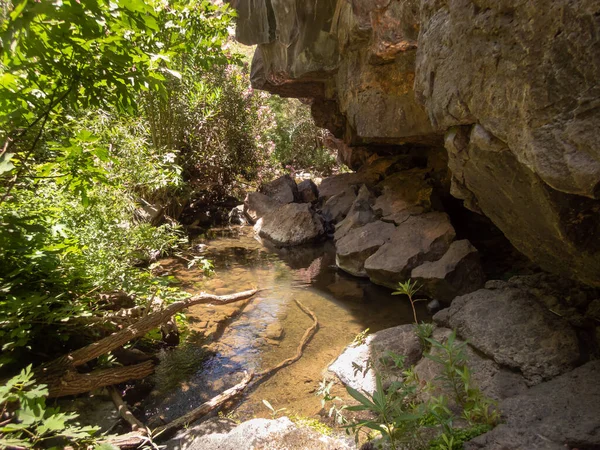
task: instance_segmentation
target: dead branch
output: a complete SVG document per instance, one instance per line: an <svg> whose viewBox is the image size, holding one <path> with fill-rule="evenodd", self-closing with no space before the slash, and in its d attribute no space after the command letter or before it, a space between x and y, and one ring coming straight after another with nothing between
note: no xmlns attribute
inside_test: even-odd
<svg viewBox="0 0 600 450"><path fill-rule="evenodd" d="M305 331L294 355L282 361L278 364L253 376L251 373L246 373L244 379L239 383L204 403L192 411L154 430L153 436L164 438L169 436L172 431L183 427L204 417L241 393L250 385L252 381L255 383L261 379L271 375L282 368L286 367L300 359L307 344L315 334L318 328L318 320L316 315L308 308L299 301L295 300L296 303L303 312L310 316L313 322L311 326ZM131 448L137 445L141 445L149 439L144 436L137 436L131 434L117 437L118 440L108 440L110 444L123 448Z"/></svg>
<svg viewBox="0 0 600 450"><path fill-rule="evenodd" d="M154 372L155 366L154 361L147 361L142 363L128 366L97 370L87 373L80 373L73 369L64 371L59 375L53 376L49 376L41 382L48 385L48 397L59 397L79 394L103 387L119 384L130 380L141 379L150 375Z"/></svg>
<svg viewBox="0 0 600 450"><path fill-rule="evenodd" d="M220 394L214 397L193 410L163 426L154 431L153 435L163 435L168 436L170 432L183 427L205 416L244 391L252 379L254 374L246 372L244 377L241 382L230 388L224 391Z"/></svg>
<svg viewBox="0 0 600 450"><path fill-rule="evenodd" d="M100 382L106 379L105 371L99 371L86 374L84 378L74 369L125 344L130 340L143 335L166 322L175 314L191 306L210 303L217 305L222 305L247 299L256 294L258 290L250 290L230 295L220 296L203 293L189 298L185 300L172 303L162 310L149 314L125 328L83 348L74 351L39 367L34 371L36 380L40 383L47 384L51 397L76 394L86 392L95 388L119 383L128 380L118 376L119 381L115 381L105 384L95 386L88 382L80 382L84 380L96 380ZM139 379L138 371L132 371L132 379ZM127 373L126 367L118 368L121 374ZM72 386L67 386L67 378L77 382L68 381Z"/></svg>
<svg viewBox="0 0 600 450"><path fill-rule="evenodd" d="M132 431L137 432L144 435L148 435L148 431L144 424L135 417L131 412L125 403L121 395L115 387L111 385L108 389L111 398L121 417L130 424Z"/></svg>
<svg viewBox="0 0 600 450"><path fill-rule="evenodd" d="M255 378L255 382L264 377L268 376L281 369L295 362L301 358L306 345L314 335L318 328L318 320L315 314L298 300L294 300L300 309L312 318L313 323L305 332L297 348L295 355L283 361L271 368L256 374Z"/></svg>

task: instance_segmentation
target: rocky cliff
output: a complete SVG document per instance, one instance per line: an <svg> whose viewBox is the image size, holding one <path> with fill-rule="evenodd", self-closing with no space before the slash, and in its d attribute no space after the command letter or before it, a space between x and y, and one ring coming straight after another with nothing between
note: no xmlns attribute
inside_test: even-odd
<svg viewBox="0 0 600 450"><path fill-rule="evenodd" d="M436 155L446 151L450 192L468 208L490 218L516 248L547 270L567 275L591 285L600 286L600 32L600 0L505 1L501 0L232 0L238 12L237 39L244 44L258 44L252 67L252 85L280 95L311 99L313 116L318 124L329 129L338 139L345 160L356 169L371 153Z"/></svg>

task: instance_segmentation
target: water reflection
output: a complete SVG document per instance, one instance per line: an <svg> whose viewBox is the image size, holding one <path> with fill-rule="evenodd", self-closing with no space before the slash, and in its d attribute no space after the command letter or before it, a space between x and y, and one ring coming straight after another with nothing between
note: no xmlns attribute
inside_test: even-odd
<svg viewBox="0 0 600 450"><path fill-rule="evenodd" d="M188 269L178 260L165 260L162 265L173 273L190 292L206 291L222 295L252 288L270 288L250 301L217 307L202 305L190 308L188 314L192 336L187 345L164 354L156 376L156 388L145 405L149 421L159 415L169 421L240 381L244 370L264 370L293 355L302 335L312 322L295 304L295 298L315 312L319 321L319 330L298 362L280 371L245 395L236 412L241 419L268 415L261 399L267 399L277 408L287 408L286 412L309 416L316 414L321 408L319 400L314 393L328 366L353 339L360 332L367 328L372 332L411 321L412 315L409 304L399 297L392 297L389 290L374 285L369 282L346 275L335 268L335 257L331 243L305 248L277 249L255 240L251 227L214 230L212 235L193 244L215 263L216 276L204 278L198 269ZM206 350L211 354L199 368L192 362L201 358ZM419 312L422 318L427 314L424 310Z"/></svg>

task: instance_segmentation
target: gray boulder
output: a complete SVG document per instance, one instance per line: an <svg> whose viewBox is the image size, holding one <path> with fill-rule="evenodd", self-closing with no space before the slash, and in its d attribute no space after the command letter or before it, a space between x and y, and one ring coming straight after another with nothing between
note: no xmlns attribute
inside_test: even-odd
<svg viewBox="0 0 600 450"><path fill-rule="evenodd" d="M405 362L406 367L416 363L422 356L421 347L412 324L408 324L382 330L367 336L362 344L348 346L340 356L327 369L332 372L346 385L361 391L372 394L376 388L375 371L381 375L386 388L391 382L402 380L402 371L396 368L386 357L386 353L389 352L406 357ZM364 369L372 363L372 368L365 373ZM362 370L357 370L358 366Z"/></svg>
<svg viewBox="0 0 600 450"><path fill-rule="evenodd" d="M311 429L297 426L286 417L281 417L276 420L262 419L253 419L242 423L236 426L220 423L212 427L202 424L198 427L191 428L188 432L189 437L185 439L171 440L167 446L168 450L304 450L308 448L318 450L348 450L356 448L351 440L343 438L322 435ZM216 419L222 422L224 419Z"/></svg>
<svg viewBox="0 0 600 450"><path fill-rule="evenodd" d="M244 213L251 223L255 223L260 218L282 206L282 203L258 192L249 192L246 196L243 209Z"/></svg>
<svg viewBox="0 0 600 450"><path fill-rule="evenodd" d="M500 402L499 406L504 422L489 432L466 443L465 450L507 450L530 449L561 450L568 448L591 449L600 448L600 434L598 433L600 412L600 361L592 361L572 371L545 383L540 384L519 395L508 398Z"/></svg>
<svg viewBox="0 0 600 450"><path fill-rule="evenodd" d="M485 276L482 269L477 249L467 240L460 240L452 243L446 253L438 261L426 262L412 270L411 278L422 285L421 292L444 303L448 304L457 296L472 292L482 287L485 281Z"/></svg>
<svg viewBox="0 0 600 450"><path fill-rule="evenodd" d="M577 335L566 320L554 314L544 307L530 294L522 290L496 282L496 289L481 289L454 299L450 307L437 313L433 318L437 323L456 330L460 337L469 341L472 346L492 359L499 364L521 372L530 386L554 377L573 369L580 358L580 351Z"/></svg>
<svg viewBox="0 0 600 450"><path fill-rule="evenodd" d="M336 242L336 263L339 268L355 276L366 277L368 276L364 266L366 260L391 238L395 230L395 225L380 221L376 221L350 231L341 239Z"/></svg>
<svg viewBox="0 0 600 450"><path fill-rule="evenodd" d="M326 201L321 210L321 213L324 219L328 222L338 223L345 218L353 203L356 198L356 194L354 188L350 187L340 193L332 196Z"/></svg>
<svg viewBox="0 0 600 450"><path fill-rule="evenodd" d="M410 277L412 269L427 261L433 261L442 257L449 247L455 236L455 232L446 214L438 212L432 212L421 215L410 217L396 228L390 239L365 261L364 268L372 282L392 288L396 287L398 282L404 281Z"/></svg>
<svg viewBox="0 0 600 450"><path fill-rule="evenodd" d="M267 214L259 220L255 226L255 230L260 237L265 238L279 246L287 247L310 243L319 240L324 234L324 229L320 220L312 210L309 204L303 203L289 203Z"/></svg>
<svg viewBox="0 0 600 450"><path fill-rule="evenodd" d="M371 207L374 197L366 185L362 185L344 220L336 225L336 230L334 234L334 240L336 241L342 238L352 229L360 227L376 220L376 216Z"/></svg>
<svg viewBox="0 0 600 450"><path fill-rule="evenodd" d="M475 386L480 389L487 396L495 400L499 400L523 393L528 389L526 382L522 375L500 366L491 359L483 357L468 344L465 349L468 360L467 364L472 374L472 380ZM443 374L443 365L428 358L423 358L414 368L422 387L429 382L434 390L423 390L419 392L420 399L424 401L433 396L445 395L451 401L455 396L450 387L436 380ZM445 345L452 330L445 328L435 328L432 338ZM436 356L442 356L440 351L432 348L431 353ZM460 338L456 338L456 343L465 343Z"/></svg>
<svg viewBox="0 0 600 450"><path fill-rule="evenodd" d="M281 203L285 204L294 202L298 197L298 188L291 176L286 174L268 183L262 185L258 191Z"/></svg>
<svg viewBox="0 0 600 450"><path fill-rule="evenodd" d="M305 203L311 203L317 200L319 196L319 192L318 188L312 180L308 179L299 183L297 187L298 191L298 201Z"/></svg>

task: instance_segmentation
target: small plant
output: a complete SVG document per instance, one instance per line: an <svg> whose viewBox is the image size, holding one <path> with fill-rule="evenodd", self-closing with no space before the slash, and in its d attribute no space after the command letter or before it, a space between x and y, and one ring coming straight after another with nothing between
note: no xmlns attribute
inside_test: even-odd
<svg viewBox="0 0 600 450"><path fill-rule="evenodd" d="M333 430L328 426L319 420L315 418L311 418L297 415L291 415L290 418L291 421L300 427L305 427L310 428L319 433L323 435L328 436L332 434Z"/></svg>
<svg viewBox="0 0 600 450"><path fill-rule="evenodd" d="M390 443L391 448L395 449L400 441L412 435L419 416L415 414L407 400L414 395L416 388L400 382L392 383L387 390L383 388L381 376L376 373L376 388L372 395L366 395L348 386L347 391L354 399L358 401L359 405L346 407L347 411L368 411L373 414L375 418L360 420L345 427L353 431L357 442L359 432L364 428L380 432L384 440Z"/></svg>
<svg viewBox="0 0 600 450"><path fill-rule="evenodd" d="M271 418L274 419L275 419L278 414L288 409L286 408L275 409L267 400L263 399L262 401L265 406L271 411Z"/></svg>
<svg viewBox="0 0 600 450"><path fill-rule="evenodd" d="M45 440L60 438L64 443L91 444L94 440L92 436L100 428L68 423L73 421L79 416L74 413L61 413L58 408L47 408L45 401L48 391L45 385L36 385L30 365L0 388L0 447L26 448L41 446Z"/></svg>
<svg viewBox="0 0 600 450"><path fill-rule="evenodd" d="M418 321L415 307L415 303L424 299L413 299L414 296L421 288L416 281L414 283L410 278L404 283L399 282L397 290L391 294L394 295L406 295L409 299L412 308L414 319L414 323L418 325Z"/></svg>
<svg viewBox="0 0 600 450"><path fill-rule="evenodd" d="M352 343L351 342L351 346L355 347L364 344L369 333L370 329L366 327L366 329L356 335Z"/></svg>
<svg viewBox="0 0 600 450"><path fill-rule="evenodd" d="M415 333L419 340L422 350L424 354L429 352L431 348L431 342L427 340L432 336L435 326L433 323L429 323L421 322L421 324L415 324L414 327Z"/></svg>
<svg viewBox="0 0 600 450"><path fill-rule="evenodd" d="M325 379L320 382L319 387L316 392L316 395L321 397L321 405L324 409L328 403L331 403L331 406L328 412L328 417L333 418L335 422L341 425L348 422L343 413L347 406L339 406L334 402L340 402L343 400L337 396L331 395L331 389L335 383L334 381L329 381L328 383Z"/></svg>

